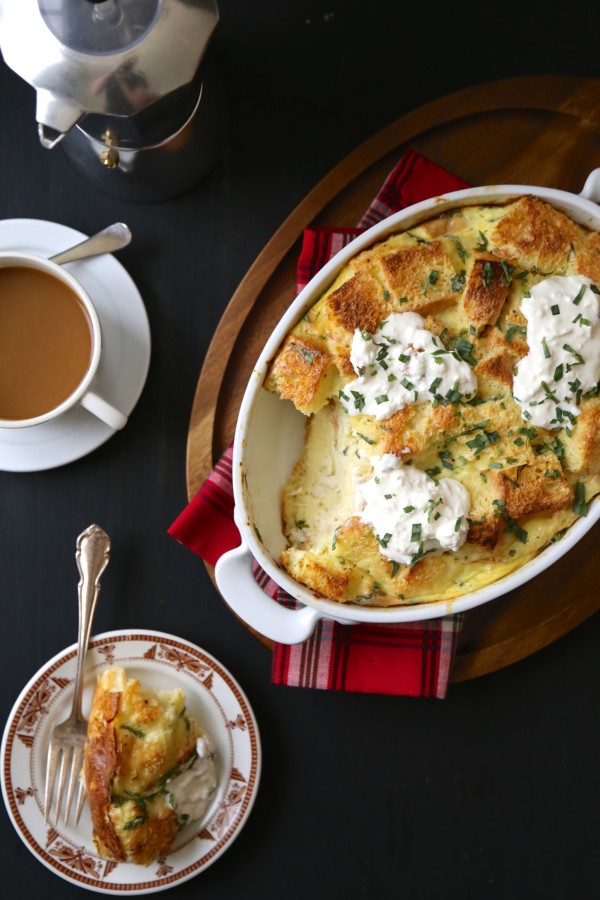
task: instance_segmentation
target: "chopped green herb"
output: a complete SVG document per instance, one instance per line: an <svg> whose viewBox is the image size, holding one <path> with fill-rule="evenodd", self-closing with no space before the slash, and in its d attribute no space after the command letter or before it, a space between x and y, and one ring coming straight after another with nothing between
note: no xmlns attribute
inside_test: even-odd
<svg viewBox="0 0 600 900"><path fill-rule="evenodd" d="M463 289L465 285L466 281L466 274L464 270L459 274L452 276L451 281L451 288L452 292L457 292Z"/></svg>
<svg viewBox="0 0 600 900"><path fill-rule="evenodd" d="M457 236L448 234L447 236L454 244L457 250L459 256L462 262L464 262L471 255L465 248L461 240Z"/></svg>
<svg viewBox="0 0 600 900"><path fill-rule="evenodd" d="M512 279L512 275L515 270L515 266L513 266L508 263L503 259L500 264L503 271L503 282L507 285L511 283Z"/></svg>
<svg viewBox="0 0 600 900"><path fill-rule="evenodd" d="M442 462L442 466L452 471L454 467L451 461L452 455L450 451L446 450L444 451L440 451L438 454Z"/></svg>
<svg viewBox="0 0 600 900"><path fill-rule="evenodd" d="M584 285L581 286L579 291L576 296L572 301L574 305L579 305L580 302L584 295L586 287L585 283Z"/></svg>
<svg viewBox="0 0 600 900"><path fill-rule="evenodd" d="M408 378L403 378L400 383L403 386L408 390L414 390L414 384L407 379Z"/></svg>
<svg viewBox="0 0 600 900"><path fill-rule="evenodd" d="M355 408L359 411L363 409L365 404L365 400L364 395L356 391L350 390L354 398L354 402Z"/></svg>
<svg viewBox="0 0 600 900"><path fill-rule="evenodd" d="M458 517L455 523L454 531L457 532L459 531L463 518L462 516Z"/></svg>
<svg viewBox="0 0 600 900"><path fill-rule="evenodd" d="M421 537L421 533L422 527L420 523L416 523L412 525L411 534L411 541L420 541Z"/></svg>
<svg viewBox="0 0 600 900"><path fill-rule="evenodd" d="M492 265L487 260L483 266L482 275L482 280L486 287L490 285L494 277Z"/></svg>
<svg viewBox="0 0 600 900"><path fill-rule="evenodd" d="M371 445L377 444L376 440L375 440L364 434L359 432L355 433L360 437L367 443Z"/></svg>
<svg viewBox="0 0 600 900"><path fill-rule="evenodd" d="M489 467L495 469L501 469L504 467L501 463L493 461L495 462L489 462Z"/></svg>
<svg viewBox="0 0 600 900"><path fill-rule="evenodd" d="M563 344L563 348L574 357L575 362L570 365L584 364L584 358L568 344Z"/></svg>
<svg viewBox="0 0 600 900"><path fill-rule="evenodd" d="M409 513L413 511L414 511L415 507L410 505L403 508L403 509L405 513Z"/></svg>
<svg viewBox="0 0 600 900"><path fill-rule="evenodd" d="M583 482L576 482L574 489L574 499L573 512L578 515L584 518L587 514L586 497L585 486Z"/></svg>
<svg viewBox="0 0 600 900"><path fill-rule="evenodd" d="M560 310L558 304L555 304L551 306L551 313L554 315L558 315L560 314Z"/></svg>
<svg viewBox="0 0 600 900"><path fill-rule="evenodd" d="M386 548L392 536L392 534L391 533L387 533L381 538L377 537L377 539L382 547Z"/></svg>
<svg viewBox="0 0 600 900"><path fill-rule="evenodd" d="M479 235L481 240L479 245L476 245L475 249L479 251L486 251L488 244L488 239L486 235L479 229Z"/></svg>
<svg viewBox="0 0 600 900"><path fill-rule="evenodd" d="M512 322L507 325L506 333L506 337L507 343L510 343L515 333L520 334L526 334L526 328L522 326L517 323Z"/></svg>
<svg viewBox="0 0 600 900"><path fill-rule="evenodd" d="M394 561L393 560L392 565L391 577L394 578L397 574L400 568L400 564Z"/></svg>
<svg viewBox="0 0 600 900"><path fill-rule="evenodd" d="M440 474L441 474L441 469L438 467L433 467L425 470L426 474L430 477L432 478Z"/></svg>
<svg viewBox="0 0 600 900"><path fill-rule="evenodd" d="M390 293L389 290L385 289L384 289L383 293L383 297L384 301L389 301L390 297Z"/></svg>
<svg viewBox="0 0 600 900"><path fill-rule="evenodd" d="M446 398L452 405L456 405L459 403L463 396L461 392L454 389L450 389L446 394Z"/></svg>
<svg viewBox="0 0 600 900"><path fill-rule="evenodd" d="M427 293L429 287L432 287L435 291L435 286L437 283L439 275L439 270L431 270L428 276L423 289L423 294Z"/></svg>
<svg viewBox="0 0 600 900"><path fill-rule="evenodd" d="M409 362L410 358L410 357L404 354L400 354L398 358L401 362L405 363Z"/></svg>
<svg viewBox="0 0 600 900"><path fill-rule="evenodd" d="M543 349L544 357L549 359L551 355L547 344L545 336L543 339L542 337L541 344Z"/></svg>
<svg viewBox="0 0 600 900"><path fill-rule="evenodd" d="M523 528L519 525L517 521L509 518L505 527L505 531L510 533L514 533L518 541L523 544L527 543L528 537L528 532Z"/></svg>
<svg viewBox="0 0 600 900"><path fill-rule="evenodd" d="M127 731L131 733L138 738L143 738L145 735L145 733L139 729L129 725L125 724L120 724L120 728Z"/></svg>
<svg viewBox="0 0 600 900"><path fill-rule="evenodd" d="M377 404L379 405L385 402L389 402L389 399L387 394L381 394L383 395L378 395L375 399Z"/></svg>
<svg viewBox="0 0 600 900"><path fill-rule="evenodd" d="M474 436L476 437L466 442L467 446L475 451L474 455L477 456L481 453L483 449L500 440L499 434L495 431L489 432L484 431Z"/></svg>
<svg viewBox="0 0 600 900"><path fill-rule="evenodd" d="M308 364L311 365L314 363L314 359L315 353L312 351L302 346L295 343L291 345Z"/></svg>
<svg viewBox="0 0 600 900"><path fill-rule="evenodd" d="M562 363L555 368L554 375L553 377L554 381L558 381L562 379L564 371L564 367Z"/></svg>

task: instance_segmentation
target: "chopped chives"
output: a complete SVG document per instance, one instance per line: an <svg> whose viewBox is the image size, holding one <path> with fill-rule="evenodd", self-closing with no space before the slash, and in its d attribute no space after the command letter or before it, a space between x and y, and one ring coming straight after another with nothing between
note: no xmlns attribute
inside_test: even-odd
<svg viewBox="0 0 600 900"><path fill-rule="evenodd" d="M575 514L583 517L587 515L586 497L585 490L585 486L583 482L576 482L574 490L574 500L573 511Z"/></svg>

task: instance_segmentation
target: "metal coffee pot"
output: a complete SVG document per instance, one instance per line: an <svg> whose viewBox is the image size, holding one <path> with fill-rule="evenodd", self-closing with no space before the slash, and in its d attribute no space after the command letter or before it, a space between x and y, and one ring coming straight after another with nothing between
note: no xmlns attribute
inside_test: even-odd
<svg viewBox="0 0 600 900"><path fill-rule="evenodd" d="M60 144L79 171L98 187L111 195L134 201L154 201L176 196L196 184L216 162L222 149L227 117L225 95L218 73L205 51L219 19L216 0L0 0L0 48L6 64L37 90L36 116L41 145L50 149Z"/></svg>

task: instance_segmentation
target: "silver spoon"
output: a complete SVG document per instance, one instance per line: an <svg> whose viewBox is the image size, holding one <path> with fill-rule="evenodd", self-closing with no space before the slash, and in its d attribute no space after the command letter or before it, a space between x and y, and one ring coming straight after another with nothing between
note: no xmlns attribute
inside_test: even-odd
<svg viewBox="0 0 600 900"><path fill-rule="evenodd" d="M60 264L115 251L128 245L132 239L132 235L128 226L123 223L115 223L68 249L50 257L50 261Z"/></svg>

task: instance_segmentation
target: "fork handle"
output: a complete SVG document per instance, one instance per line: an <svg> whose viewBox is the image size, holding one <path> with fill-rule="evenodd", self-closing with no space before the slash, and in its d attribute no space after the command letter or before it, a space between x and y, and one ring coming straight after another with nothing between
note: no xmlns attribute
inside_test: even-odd
<svg viewBox="0 0 600 900"><path fill-rule="evenodd" d="M109 561L110 547L110 538L99 525L91 524L76 540L76 560L80 575L80 580L78 585L79 615L77 665L72 715L79 720L83 720L82 705L83 677L85 658L90 638L92 622L96 604L100 589L100 578Z"/></svg>

